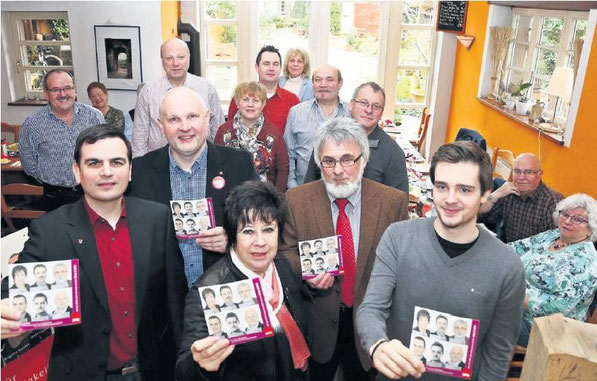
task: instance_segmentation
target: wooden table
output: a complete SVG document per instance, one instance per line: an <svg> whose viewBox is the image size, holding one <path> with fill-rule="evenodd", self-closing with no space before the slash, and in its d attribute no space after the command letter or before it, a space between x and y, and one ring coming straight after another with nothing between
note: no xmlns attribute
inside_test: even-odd
<svg viewBox="0 0 597 381"><path fill-rule="evenodd" d="M1 167L1 171L4 172L23 172L24 170L22 165L20 161L20 157L16 156L17 157L7 157L10 161L10 163L2 164Z"/></svg>
<svg viewBox="0 0 597 381"><path fill-rule="evenodd" d="M1 183L2 185L14 183L25 183L29 184L40 185L35 179L30 176L26 174L18 156L16 157L7 157L12 162L5 164L1 164Z"/></svg>

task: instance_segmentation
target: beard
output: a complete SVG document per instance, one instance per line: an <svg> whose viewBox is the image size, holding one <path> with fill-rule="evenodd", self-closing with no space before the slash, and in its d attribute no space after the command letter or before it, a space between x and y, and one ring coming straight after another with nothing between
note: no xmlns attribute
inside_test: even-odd
<svg viewBox="0 0 597 381"><path fill-rule="evenodd" d="M353 195L358 189L361 183L365 165L361 165L358 176L354 181L346 183L336 184L328 181L323 177L327 192L333 197L336 198L347 198Z"/></svg>

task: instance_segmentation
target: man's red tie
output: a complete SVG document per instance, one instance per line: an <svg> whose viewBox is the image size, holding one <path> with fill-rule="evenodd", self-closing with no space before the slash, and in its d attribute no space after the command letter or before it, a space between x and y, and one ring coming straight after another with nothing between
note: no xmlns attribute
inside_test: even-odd
<svg viewBox="0 0 597 381"><path fill-rule="evenodd" d="M345 212L345 208L348 202L348 199L336 199L335 201L339 209L339 213L336 226L336 234L342 236L342 257L344 269L344 273L341 282L341 302L348 307L352 307L354 298L354 287L356 271L355 252L353 237L350 222Z"/></svg>

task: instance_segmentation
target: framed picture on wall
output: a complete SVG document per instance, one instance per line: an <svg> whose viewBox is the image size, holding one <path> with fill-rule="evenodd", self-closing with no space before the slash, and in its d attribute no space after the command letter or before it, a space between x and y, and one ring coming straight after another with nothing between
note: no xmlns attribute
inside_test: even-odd
<svg viewBox="0 0 597 381"><path fill-rule="evenodd" d="M96 52L96 59L98 75L98 81L103 83L108 89L117 90L125 90L136 91L138 85L143 81L141 57L140 30L140 26L94 25Z"/></svg>

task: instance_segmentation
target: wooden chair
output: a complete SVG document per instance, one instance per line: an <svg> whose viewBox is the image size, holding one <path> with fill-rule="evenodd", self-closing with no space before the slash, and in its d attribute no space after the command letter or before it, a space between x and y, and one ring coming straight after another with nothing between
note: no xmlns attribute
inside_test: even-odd
<svg viewBox="0 0 597 381"><path fill-rule="evenodd" d="M502 150L497 147L494 147L492 155L492 164L494 169L493 176L495 178L501 178L510 181L512 181L513 172L515 159L514 154L510 151L506 150Z"/></svg>
<svg viewBox="0 0 597 381"><path fill-rule="evenodd" d="M526 348L518 345L515 345L514 351L510 365L508 375L506 381L516 381L520 380L520 376L524 362L524 360L526 353Z"/></svg>
<svg viewBox="0 0 597 381"><path fill-rule="evenodd" d="M416 139L411 139L410 141L418 150L422 155L424 150L424 144L428 128L429 123L431 116L429 108L424 108L423 111L420 124L417 135Z"/></svg>
<svg viewBox="0 0 597 381"><path fill-rule="evenodd" d="M1 209L2 215L12 233L13 232L17 231L12 220L14 218L35 219L45 214L46 211L26 209L25 210L17 209L13 206L7 204L5 195L18 196L44 196L43 187L29 184L15 183L17 184L10 184L2 186L1 193Z"/></svg>
<svg viewBox="0 0 597 381"><path fill-rule="evenodd" d="M6 140L7 144L15 143L19 141L19 136L20 126L18 125L12 125L8 123L4 122L1 122L1 137Z"/></svg>

